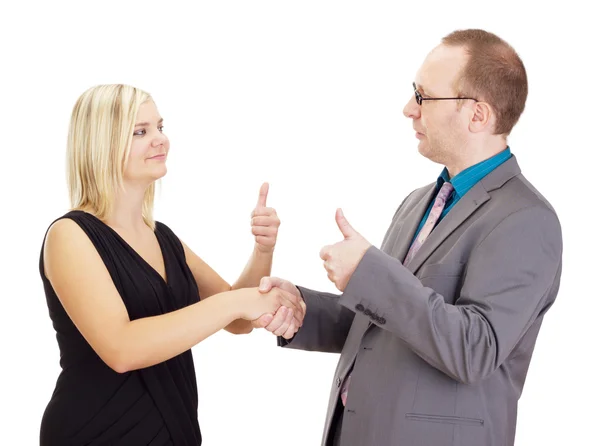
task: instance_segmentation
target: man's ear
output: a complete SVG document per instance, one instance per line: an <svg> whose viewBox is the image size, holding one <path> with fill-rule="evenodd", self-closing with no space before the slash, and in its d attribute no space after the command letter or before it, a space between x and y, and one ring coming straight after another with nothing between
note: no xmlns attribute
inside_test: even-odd
<svg viewBox="0 0 600 446"><path fill-rule="evenodd" d="M492 108L488 103L484 102L476 102L473 106L471 119L469 125L470 130L474 133L478 133L490 128L490 127L495 125L495 116L494 112Z"/></svg>

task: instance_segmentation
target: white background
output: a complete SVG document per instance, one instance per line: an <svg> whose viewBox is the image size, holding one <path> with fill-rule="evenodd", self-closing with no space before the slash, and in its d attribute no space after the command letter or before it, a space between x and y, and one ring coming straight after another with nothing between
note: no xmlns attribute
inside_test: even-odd
<svg viewBox="0 0 600 446"><path fill-rule="evenodd" d="M519 409L517 445L596 445L600 394L596 367L599 300L597 273L598 236L595 199L598 182L598 68L598 23L586 1L571 1L555 6L548 2L534 9L529 2L441 2L271 1L155 2L25 2L3 5L0 20L0 104L2 161L1 179L1 345L0 443L10 445L36 445L40 420L59 373L59 355L37 268L42 239L50 223L68 210L64 162L68 121L76 98L89 87L100 83L128 83L148 90L155 98L172 144L168 168L156 205L156 215L231 283L236 279L252 249L249 218L263 180L271 183L268 204L276 208L282 221L273 274L322 291L336 291L327 278L318 255L321 246L341 240L334 219L335 207L342 207L353 227L378 246L398 205L411 190L435 180L442 168L419 156L410 121L402 116L402 108L412 93L411 81L427 53L446 34L458 28L479 27L497 33L517 48L528 70L530 93L526 109L509 142L527 178L548 198L560 215L564 238L564 270L560 294L542 327ZM205 445L319 445L337 355L282 350L272 335L262 331L238 337L221 331L193 349L200 393L199 417Z"/></svg>

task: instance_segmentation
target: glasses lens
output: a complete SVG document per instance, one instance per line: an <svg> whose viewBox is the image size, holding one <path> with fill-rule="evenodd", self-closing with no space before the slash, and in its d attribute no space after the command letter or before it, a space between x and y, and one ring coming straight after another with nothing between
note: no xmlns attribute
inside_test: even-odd
<svg viewBox="0 0 600 446"><path fill-rule="evenodd" d="M418 91L416 87L416 85L413 81L412 85L414 90L415 96L416 101L418 105L421 105L422 101L422 97Z"/></svg>

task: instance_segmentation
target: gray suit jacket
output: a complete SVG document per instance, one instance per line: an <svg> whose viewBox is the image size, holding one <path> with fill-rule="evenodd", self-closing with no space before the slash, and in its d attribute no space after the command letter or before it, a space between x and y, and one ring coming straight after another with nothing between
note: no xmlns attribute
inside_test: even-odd
<svg viewBox="0 0 600 446"><path fill-rule="evenodd" d="M322 445L330 444L330 429L342 381L353 366L347 403L342 416L341 446L509 446L514 444L518 402L543 317L555 300L559 287L562 257L562 237L560 223L552 207L522 175L514 155L474 186L449 212L430 235L412 261L405 267L401 264L422 217L435 193L435 183L412 192L397 209L380 249L370 247L354 272L343 294L337 295L299 288L307 304L307 311L303 326L289 343L280 336L278 345L305 350L342 353L333 380Z"/></svg>

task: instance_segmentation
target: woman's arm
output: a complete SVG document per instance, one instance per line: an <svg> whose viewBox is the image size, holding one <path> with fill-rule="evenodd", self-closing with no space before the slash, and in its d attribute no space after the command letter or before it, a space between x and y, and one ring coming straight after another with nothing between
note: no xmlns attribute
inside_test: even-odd
<svg viewBox="0 0 600 446"><path fill-rule="evenodd" d="M255 248L247 264L239 278L232 286L228 283L215 271L198 256L182 241L183 246L187 263L196 281L198 287L199 293L203 300L216 294L244 288L257 287L262 277L270 274L270 267L272 260L272 254L264 253ZM239 317L223 328L233 334L246 334L252 332L252 327L251 322Z"/></svg>
<svg viewBox="0 0 600 446"><path fill-rule="evenodd" d="M255 289L242 289L217 293L212 298L166 314L131 321L121 297L115 287L107 269L95 248L83 230L73 220L63 219L53 224L48 233L44 249L45 273L68 315L86 340L105 363L114 370L121 373L154 365L180 354L237 319L244 318L252 320L265 313L275 312L282 304L300 309L296 297L278 289L278 293L265 298Z"/></svg>
<svg viewBox="0 0 600 446"><path fill-rule="evenodd" d="M211 268L183 242L187 263L193 274L199 289L200 294L203 298L208 297L220 292L258 286L262 277L270 276L275 245L280 221L275 210L266 206L268 190L268 183L264 183L260 190L257 204L251 215L251 230L256 239L253 251L243 271L235 283L231 286ZM234 334L246 334L251 332L253 328L251 322L240 318L227 325L225 329ZM284 312L285 317L289 324L294 316L293 312ZM297 327L301 326L298 320Z"/></svg>

